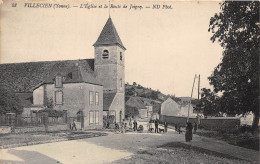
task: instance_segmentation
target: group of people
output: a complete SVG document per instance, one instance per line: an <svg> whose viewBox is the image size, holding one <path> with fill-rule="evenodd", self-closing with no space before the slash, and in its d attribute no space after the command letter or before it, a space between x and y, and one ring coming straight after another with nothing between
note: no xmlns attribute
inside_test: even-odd
<svg viewBox="0 0 260 164"><path fill-rule="evenodd" d="M132 131L143 131L143 125L139 125L138 127L138 124L136 120L132 121L132 118L127 119L129 120L123 119L123 121L121 123L122 132L124 133L127 128L132 129L134 130ZM159 133L160 132L159 129L159 120L157 119L153 120L155 121L151 120L149 121L147 125L148 131L152 132L153 130L152 126L152 122L154 122L154 127L155 127L154 129L155 133ZM164 122L164 130L162 131L167 132L168 124L167 122Z"/></svg>
<svg viewBox="0 0 260 164"><path fill-rule="evenodd" d="M159 133L160 132L159 127L159 120L157 119L153 120L155 121L151 120L149 121L147 125L148 131L152 132L153 130L152 126L152 122L154 122L154 126L155 128L154 129L155 133ZM164 127L163 132L167 132L168 124L166 121L163 123Z"/></svg>
<svg viewBox="0 0 260 164"><path fill-rule="evenodd" d="M132 123L132 121L131 117L128 121L130 122L127 122L126 118L125 120L124 118L122 122L121 123L122 133L126 133L125 132L127 128L132 129L135 131L138 131L139 130L141 125L140 125L138 129L138 125L136 120L135 119Z"/></svg>

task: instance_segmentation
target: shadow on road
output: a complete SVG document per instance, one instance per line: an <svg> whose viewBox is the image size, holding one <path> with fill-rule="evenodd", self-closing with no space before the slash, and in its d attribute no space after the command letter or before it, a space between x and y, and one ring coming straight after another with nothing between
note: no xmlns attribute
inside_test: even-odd
<svg viewBox="0 0 260 164"><path fill-rule="evenodd" d="M17 164L24 163L28 164L43 163L47 163L49 164L54 163L58 163L60 162L56 160L40 153L39 152L24 150L18 150L10 149L12 150L8 150L8 153L17 157L18 157L18 159L10 160L1 159L0 162L2 164L13 164L13 163ZM35 158L36 157L38 158Z"/></svg>

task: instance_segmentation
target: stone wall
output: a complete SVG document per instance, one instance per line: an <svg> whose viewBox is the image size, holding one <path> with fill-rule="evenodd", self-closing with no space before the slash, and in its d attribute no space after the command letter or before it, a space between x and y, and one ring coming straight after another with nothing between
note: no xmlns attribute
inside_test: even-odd
<svg viewBox="0 0 260 164"><path fill-rule="evenodd" d="M168 124L173 126L177 125L182 127L186 127L187 117L183 117L173 116L160 115L159 118L160 123L162 123L166 121ZM193 117L191 118L189 118L189 120L191 123L198 122L198 119Z"/></svg>
<svg viewBox="0 0 260 164"><path fill-rule="evenodd" d="M124 92L125 77L124 64L125 57L124 56L124 50L118 46L113 45L111 46L103 46L95 47L95 72L97 73L97 77L104 87L104 91L123 92ZM107 59L103 59L102 56L104 50L108 50L109 52L109 58ZM122 53L122 60L120 60L120 53ZM120 81L122 78L122 86L121 88L121 83Z"/></svg>
<svg viewBox="0 0 260 164"><path fill-rule="evenodd" d="M33 104L36 105L43 105L44 103L44 88L45 87L41 86L39 87L33 91Z"/></svg>
<svg viewBox="0 0 260 164"><path fill-rule="evenodd" d="M125 98L124 93L117 93L115 96L115 97L109 109L109 111L115 111L116 113L116 122L120 122L120 111L122 111L122 115L121 119L122 121L125 117Z"/></svg>
<svg viewBox="0 0 260 164"><path fill-rule="evenodd" d="M45 131L45 127L43 126L36 126L34 127L16 127L15 129L15 133L23 133L30 132ZM49 125L48 127L48 131L59 131L68 130L69 128L67 124L61 124L57 125Z"/></svg>

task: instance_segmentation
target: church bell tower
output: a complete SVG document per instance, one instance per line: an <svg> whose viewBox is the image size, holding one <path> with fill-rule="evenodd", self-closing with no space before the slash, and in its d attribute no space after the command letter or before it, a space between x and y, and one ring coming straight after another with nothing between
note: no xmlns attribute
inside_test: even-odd
<svg viewBox="0 0 260 164"><path fill-rule="evenodd" d="M110 17L109 17L100 35L94 45L95 53L95 65L94 69L96 73L98 79L103 86L104 107L108 105L106 104L110 104L108 109L104 108L103 110L108 112L108 115L115 115L115 122L121 122L125 115L125 51L126 49L123 44Z"/></svg>
<svg viewBox="0 0 260 164"><path fill-rule="evenodd" d="M93 46L95 47L95 72L97 72L97 76L98 80L102 83L104 88L104 92L113 92L124 93L125 89L125 70L124 72L125 65L125 61L124 63L125 58L124 54L126 49L123 44L110 17L109 17L100 35L97 40Z"/></svg>

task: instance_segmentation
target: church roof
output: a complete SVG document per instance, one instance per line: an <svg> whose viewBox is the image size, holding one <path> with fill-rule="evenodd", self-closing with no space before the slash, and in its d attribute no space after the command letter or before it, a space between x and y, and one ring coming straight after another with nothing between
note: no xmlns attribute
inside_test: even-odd
<svg viewBox="0 0 260 164"><path fill-rule="evenodd" d="M113 101L116 94L117 93L103 93L103 111L109 111L109 109Z"/></svg>
<svg viewBox="0 0 260 164"><path fill-rule="evenodd" d="M68 78L66 82L83 82L100 85L100 84L95 77L94 68L94 59L85 59L81 60L74 60L54 61L32 62L22 63L0 64L0 85L4 86L17 92L32 92L34 87L40 84L45 83L53 83L53 79L54 75L59 74L66 75L70 73L70 72L75 75L79 75L77 79L70 79Z"/></svg>
<svg viewBox="0 0 260 164"><path fill-rule="evenodd" d="M119 36L113 23L111 18L108 18L108 19L100 35L97 40L93 46L107 45L118 45L124 49L126 49L123 44Z"/></svg>

